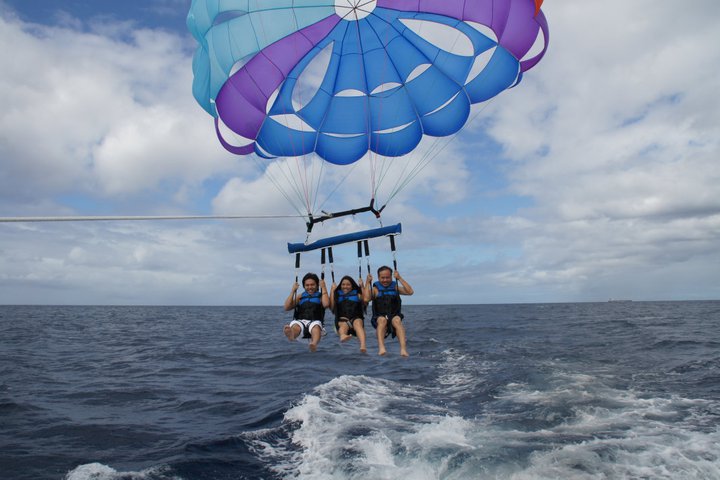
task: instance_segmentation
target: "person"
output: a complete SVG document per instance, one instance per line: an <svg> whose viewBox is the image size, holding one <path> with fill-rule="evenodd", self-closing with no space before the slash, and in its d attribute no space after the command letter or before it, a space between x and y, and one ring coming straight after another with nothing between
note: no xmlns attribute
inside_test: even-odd
<svg viewBox="0 0 720 480"><path fill-rule="evenodd" d="M331 287L330 302L330 308L335 315L335 328L341 342L345 342L356 336L360 343L360 351L366 354L366 336L364 326L364 317L367 304L369 300L370 275L363 286L361 278L358 283L350 276L343 276L338 287L334 282Z"/></svg>
<svg viewBox="0 0 720 480"><path fill-rule="evenodd" d="M300 337L310 339L309 350L315 353L321 338L325 334L324 323L324 317L325 309L329 307L328 295L324 279L320 280L315 273L307 273L302 280L304 291L299 297L297 293L299 286L296 281L293 285L290 294L284 302L285 312L294 309L293 320L283 327L283 331L288 340L293 341Z"/></svg>
<svg viewBox="0 0 720 480"><path fill-rule="evenodd" d="M393 270L387 266L381 266L377 272L379 280L372 284L372 325L376 329L379 348L378 355L386 355L385 339L388 335L397 336L400 347L400 354L405 357L409 356L406 346L406 334L402 321L404 316L401 312L401 300L400 295L411 295L415 292L410 285L403 279L398 271L394 272L395 281L393 281ZM368 282L373 282L370 275Z"/></svg>

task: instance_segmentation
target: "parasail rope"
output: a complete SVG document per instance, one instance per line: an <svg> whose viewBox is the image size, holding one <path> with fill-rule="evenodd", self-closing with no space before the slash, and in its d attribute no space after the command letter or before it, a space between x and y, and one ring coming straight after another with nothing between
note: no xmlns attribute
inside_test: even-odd
<svg viewBox="0 0 720 480"><path fill-rule="evenodd" d="M408 177L404 179L402 183L394 188L386 203L388 203L418 175L432 161L464 130L462 129L452 135L445 138L445 142L436 141L430 149L423 156L420 161L416 164L411 173ZM496 97L493 97L483 104L466 124L472 123L477 117ZM438 144L442 144L439 148L435 148ZM431 152L434 148L438 152Z"/></svg>
<svg viewBox="0 0 720 480"><path fill-rule="evenodd" d="M0 217L0 223L27 222L66 222L89 221L144 221L167 220L207 220L230 219L269 219L292 218L304 218L306 215L170 215L166 216L46 216L24 217Z"/></svg>
<svg viewBox="0 0 720 480"><path fill-rule="evenodd" d="M248 155L254 160L260 171L264 173L271 182L287 201L293 209L297 212L299 216L304 216L302 210L298 207L296 202L292 199L290 194L284 189L280 183L270 171L256 155ZM277 165L280 172L285 178L297 197L297 198L302 199L302 195L297 186L288 176L283 167L282 163Z"/></svg>
<svg viewBox="0 0 720 480"><path fill-rule="evenodd" d="M314 208L319 190L319 186L322 179L322 169L317 178L317 185L313 185L315 163L310 160L312 169L309 176L308 174L307 155L302 152L295 152L295 167L297 174L295 176L291 166L287 164L287 172L282 168L280 169L284 176L295 192L299 204L304 205L307 214L304 216L310 215ZM260 32L265 40L268 41L266 28L264 24L264 17L260 14ZM301 96L298 100L302 108L304 105L304 100ZM285 117L284 122L288 130L291 128L288 121ZM293 204L294 209L300 213L300 208ZM273 182L278 189L282 190L277 183ZM304 124L299 128L304 132ZM300 48L295 43L295 49ZM311 201L314 194L315 198ZM287 136L290 137L289 131ZM302 90L298 93L302 94Z"/></svg>
<svg viewBox="0 0 720 480"><path fill-rule="evenodd" d="M358 162L354 162L349 170L341 180L337 184L334 188L325 198L318 208L318 210L322 210L322 209L327 202L333 195L343 184L346 180L352 173L358 165Z"/></svg>
<svg viewBox="0 0 720 480"><path fill-rule="evenodd" d="M429 163L428 158L433 159L438 155L432 155L433 150L437 148L437 145L445 139L437 138L432 143L426 152L424 152L416 163L417 152L417 148L412 151L410 160L405 163L401 172L397 177L395 183L391 189L385 204L387 204L392 199L415 178ZM456 33L451 50L456 46L460 38L460 32ZM408 168L412 165L410 173L406 174ZM388 165L386 173L391 169ZM444 145L440 150L440 152L444 149ZM453 135L451 139L455 137ZM450 141L449 139L446 144Z"/></svg>

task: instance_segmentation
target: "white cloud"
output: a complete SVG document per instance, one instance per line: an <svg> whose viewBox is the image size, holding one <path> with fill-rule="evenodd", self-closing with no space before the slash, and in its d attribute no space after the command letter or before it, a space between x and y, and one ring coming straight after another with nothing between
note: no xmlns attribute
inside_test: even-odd
<svg viewBox="0 0 720 480"><path fill-rule="evenodd" d="M77 192L99 196L117 195L153 189L162 182L175 178L196 184L213 175L237 170L237 166L213 139L211 119L196 107L189 93L191 79L190 62L179 37L158 31L132 30L129 24L115 24L113 28L99 26L91 33L67 28L24 24L17 20L0 18L0 43L13 47L1 49L0 60L5 67L0 78L0 94L4 107L0 113L2 192L7 204L37 198L38 191L48 196Z"/></svg>
<svg viewBox="0 0 720 480"><path fill-rule="evenodd" d="M461 135L435 156L429 148L443 146L445 140L425 142L409 162L432 158L408 187L397 195L382 216L386 224L403 221L405 234L398 240L400 269L418 293L410 300L416 303L603 300L610 297L643 299L718 298L720 226L719 101L720 36L716 27L720 3L700 0L683 4L615 0L608 2L545 2L552 37L546 58L516 88L499 95ZM14 47L0 49L0 100L0 194L5 212L74 213L58 196L78 194L92 197L111 208L118 202L146 202L146 212L188 210L205 182L213 183L214 198L203 199L216 215L296 214L272 183L302 178L296 160L275 161L264 174L265 162L224 154L214 135L211 121L190 95L191 75L187 39L159 30L134 30L129 23L67 21L55 28L25 24L5 14L0 19L0 43ZM217 222L106 224L0 224L0 303L124 303L279 304L294 276L292 257L284 253L285 241L304 241L303 218ZM363 160L326 203L324 197L348 173L346 168L325 167L315 207L330 211L363 206L370 199L369 164ZM313 239L377 225L371 216L358 215L316 226ZM408 159L392 161L377 198L384 203ZM353 246L336 249L338 273L357 272ZM373 243L373 266L392 261L386 245ZM302 270L319 270L315 254L305 257ZM489 138L470 134L484 128Z"/></svg>
<svg viewBox="0 0 720 480"><path fill-rule="evenodd" d="M594 298L601 298L619 285L646 298L674 298L692 293L692 289L679 289L675 295L668 288L668 275L695 268L707 274L707 264L718 264L718 216L720 212L720 165L717 161L720 132L717 66L720 62L720 38L714 25L720 6L712 2L660 6L652 2L618 2L595 4L551 3L544 6L551 24L551 44L546 58L527 75L519 87L500 96L491 106L494 115L489 132L502 144L509 159L509 190L533 199L533 205L516 213L522 223L506 221L484 226L498 230L517 248L517 259L503 263L491 277L495 283L513 289L525 285L545 291L557 287L555 298L593 298L589 285L601 285ZM482 232L469 237L493 244Z"/></svg>

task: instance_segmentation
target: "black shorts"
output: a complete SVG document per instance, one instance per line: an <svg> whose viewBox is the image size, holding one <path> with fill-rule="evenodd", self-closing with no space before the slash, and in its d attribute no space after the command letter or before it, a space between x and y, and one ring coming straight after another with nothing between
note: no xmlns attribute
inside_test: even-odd
<svg viewBox="0 0 720 480"><path fill-rule="evenodd" d="M404 315L401 312L396 314L383 314L373 315L371 322L374 328L377 330L377 321L378 317L384 317L388 318L388 321L386 327L385 337L392 335L392 339L396 337L396 333L394 328L392 324L392 318L396 317L400 317L401 321L404 319Z"/></svg>
<svg viewBox="0 0 720 480"><path fill-rule="evenodd" d="M345 323L347 324L349 328L348 330L348 334L353 336L357 336L352 324L355 319L352 321L344 317L343 317L339 319L335 319L335 328L336 332L340 330L339 329L341 323ZM362 321L364 326L364 318L360 317L356 317L358 318Z"/></svg>

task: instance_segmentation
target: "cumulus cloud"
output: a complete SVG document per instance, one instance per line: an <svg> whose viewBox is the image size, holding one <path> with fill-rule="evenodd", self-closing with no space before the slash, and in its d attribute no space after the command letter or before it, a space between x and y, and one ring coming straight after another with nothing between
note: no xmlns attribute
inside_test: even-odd
<svg viewBox="0 0 720 480"><path fill-rule="evenodd" d="M698 48L718 43L716 29L707 19L720 12L716 3L700 2L691 8L659 7L649 2L619 3L615 5L575 5L548 11L553 17L553 46L557 46L542 63L528 89L519 89L503 101L492 133L505 146L508 157L519 164L511 173L514 191L533 197L547 216L572 219L607 216L615 218L656 216L677 211L717 211L720 203L717 187L718 169L712 159L720 142L720 121L714 93L720 86L720 80L712 71L720 59L718 48ZM625 19L602 36L588 35L585 20L592 18L601 26L614 23L613 16ZM527 136L518 132L533 132Z"/></svg>
<svg viewBox="0 0 720 480"><path fill-rule="evenodd" d="M143 205L143 213L199 209L221 215L297 215L289 218L181 223L0 224L0 303L117 303L278 304L293 280L292 259L283 251L286 241L303 241L306 209L334 211L366 205L374 188L371 179L382 180L376 193L380 204L393 197L383 217L386 224L402 220L405 233L398 239L400 268L419 294L409 300L420 303L604 300L610 297L644 299L717 298L720 229L719 78L720 50L716 25L720 4L707 0L683 4L613 0L609 2L547 2L543 5L550 23L551 39L547 57L514 88L483 107L478 117L454 140L427 141L408 159L361 161L351 170L322 165L317 160L233 158L218 145L209 116L191 99L190 36L116 20L89 21L69 16L57 27L25 23L4 10L0 19L1 54L0 93L0 198L8 215L32 212L71 214L83 210L65 196L86 197L92 212L132 202ZM358 215L316 226L313 238L376 226L374 218ZM356 272L356 257L350 246L337 250L338 272ZM380 240L373 244L373 265L392 261ZM302 269L319 270L315 254L305 257ZM397 177L412 177L412 181L394 196ZM181 8L166 0L155 7ZM196 205L201 190L210 191Z"/></svg>
<svg viewBox="0 0 720 480"><path fill-rule="evenodd" d="M622 285L627 296L678 298L691 293L688 288L669 289L671 275L697 268L699 277L708 278L707 264L717 264L718 218L720 211L720 167L716 161L720 144L717 92L720 86L716 70L719 61L718 36L713 20L720 11L715 2L699 2L680 7L643 1L594 4L548 4L544 8L551 22L551 45L546 59L526 76L520 87L505 93L488 107L491 120L481 126L503 147L509 192L533 201L507 218L480 220L481 230L492 229L504 239L499 243L478 230L467 235L479 244L492 245L499 254L485 264L491 284L513 289L523 285L545 292L557 288L550 298L593 298L591 285L596 287L594 298L602 298ZM503 246L512 245L513 259L502 258Z"/></svg>
<svg viewBox="0 0 720 480"><path fill-rule="evenodd" d="M103 304L274 304L265 292L270 284L276 285L277 272L288 271L287 286L291 283L290 261L246 241L243 231L220 221L199 221L191 224L170 222L161 224L151 222L103 224L99 223L77 224L0 225L3 244L0 260L0 303Z"/></svg>
<svg viewBox="0 0 720 480"><path fill-rule="evenodd" d="M24 23L11 17L0 17L0 43L13 47L1 49L0 60L5 67L0 78L0 93L4 106L0 116L1 142L0 189L6 208L37 200L38 192L47 197L60 194L81 193L103 197L151 190L171 178L196 184L217 173L237 171L237 164L214 143L212 136L201 134L212 128L210 120L196 108L188 92L191 81L190 60L179 36L161 31L135 30L128 24L114 24L114 28L98 26L94 31L80 30L68 26L52 27Z"/></svg>

